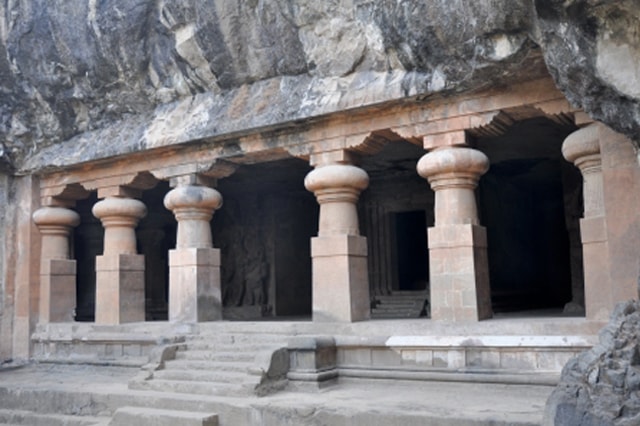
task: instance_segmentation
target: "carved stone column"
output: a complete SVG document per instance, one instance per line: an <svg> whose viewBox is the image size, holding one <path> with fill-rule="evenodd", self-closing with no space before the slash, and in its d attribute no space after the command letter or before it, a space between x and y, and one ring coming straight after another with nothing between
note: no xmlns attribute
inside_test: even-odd
<svg viewBox="0 0 640 426"><path fill-rule="evenodd" d="M583 217L580 221L580 229L583 251L583 255L586 317L590 319L606 320L611 312L614 304L610 275L610 267L604 204L603 182L598 124L594 123L574 132L565 139L562 148L563 156L579 168L583 177L583 189L584 211Z"/></svg>
<svg viewBox="0 0 640 426"><path fill-rule="evenodd" d="M318 166L305 177L305 187L314 193L320 206L319 230L318 236L311 239L313 275L313 321L344 321L349 322L369 319L370 307L367 258L367 245L366 238L359 235L359 227L356 205L360 192L368 186L369 178L365 171L352 165L338 163Z"/></svg>
<svg viewBox="0 0 640 426"><path fill-rule="evenodd" d="M44 207L34 212L33 219L39 229L42 236L40 272L40 308L39 319L41 323L74 321L76 304L76 261L70 259L69 238L72 228L80 224L80 217L75 211L61 207Z"/></svg>
<svg viewBox="0 0 640 426"><path fill-rule="evenodd" d="M137 254L135 229L140 219L146 215L146 206L140 201L129 198L110 196L95 204L92 211L95 216L100 219L104 228L104 247L103 256L96 256L96 300L95 319L97 324L116 324L141 321L145 321L145 303L144 256Z"/></svg>
<svg viewBox="0 0 640 426"><path fill-rule="evenodd" d="M170 275L169 280L169 320L175 322L197 322L222 320L222 312L220 264L220 250L213 248L212 243L210 222L215 210L222 206L222 197L218 191L208 187L188 184L178 186L165 195L164 203L167 209L172 210L178 223L176 249L169 252Z"/></svg>
<svg viewBox="0 0 640 426"><path fill-rule="evenodd" d="M433 319L453 321L475 321L492 317L488 263L486 229L479 225L475 195L474 191L480 176L488 170L488 159L482 152L466 147L454 147L450 146L436 149L423 156L417 166L418 173L429 182L435 193L435 226L428 229L430 269L431 313Z"/></svg>

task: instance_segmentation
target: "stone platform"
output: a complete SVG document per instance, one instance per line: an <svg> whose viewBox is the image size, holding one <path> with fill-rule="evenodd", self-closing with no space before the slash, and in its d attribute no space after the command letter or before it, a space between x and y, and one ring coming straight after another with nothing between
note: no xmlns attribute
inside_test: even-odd
<svg viewBox="0 0 640 426"><path fill-rule="evenodd" d="M108 425L118 407L161 407L168 410L218 413L220 425L262 425L266 426L307 425L479 425L537 425L541 422L545 402L553 387L547 386L460 383L342 380L336 386L318 393L302 393L286 391L265 397L234 397L191 395L160 392L129 390L126 383L138 372L134 368L114 367L47 365L41 364L0 372L0 424L12 424L10 420L20 414L24 420L18 424Z"/></svg>
<svg viewBox="0 0 640 426"><path fill-rule="evenodd" d="M85 323L51 324L39 327L33 337L35 362L21 368L0 370L0 424L117 425L134 416L149 420L161 415L169 419L187 410L195 422L216 417L220 425L400 425L540 425L545 402L566 360L595 343L601 323L580 318L544 317L500 317L485 321L453 324L425 319L371 321L347 324L316 323L301 321L215 322L181 326L160 322L108 326Z"/></svg>

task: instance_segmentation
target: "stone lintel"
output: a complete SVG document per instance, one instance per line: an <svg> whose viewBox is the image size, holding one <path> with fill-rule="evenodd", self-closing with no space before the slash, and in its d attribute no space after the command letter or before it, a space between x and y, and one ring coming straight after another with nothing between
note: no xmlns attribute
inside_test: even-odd
<svg viewBox="0 0 640 426"><path fill-rule="evenodd" d="M97 194L99 199L102 199L110 197L127 198L131 198L136 199L142 197L142 190L125 186L108 186L106 187L102 187L97 189Z"/></svg>
<svg viewBox="0 0 640 426"><path fill-rule="evenodd" d="M606 242L608 238L607 235L606 221L604 216L581 218L580 221L580 226L581 240L583 244Z"/></svg>
<svg viewBox="0 0 640 426"><path fill-rule="evenodd" d="M336 150L326 151L314 153L310 155L309 160L310 165L314 167L325 165L334 164L358 164L359 159L357 154L344 149L340 149Z"/></svg>
<svg viewBox="0 0 640 426"><path fill-rule="evenodd" d="M462 224L458 225L445 225L428 228L429 249L442 248L469 247L487 247L487 239L486 228L482 226L471 224Z"/></svg>
<svg viewBox="0 0 640 426"><path fill-rule="evenodd" d="M594 122L595 120L590 117L586 112L582 111L576 111L574 114L574 122L576 126L581 127L588 125Z"/></svg>
<svg viewBox="0 0 640 426"><path fill-rule="evenodd" d="M311 240L311 249L312 257L350 256L357 257L367 257L367 240L365 237L352 235L336 235L334 236L313 237Z"/></svg>
<svg viewBox="0 0 640 426"><path fill-rule="evenodd" d="M425 150L431 150L442 147L449 146L468 146L468 138L465 130L457 130L449 132L427 135L423 137L423 146Z"/></svg>

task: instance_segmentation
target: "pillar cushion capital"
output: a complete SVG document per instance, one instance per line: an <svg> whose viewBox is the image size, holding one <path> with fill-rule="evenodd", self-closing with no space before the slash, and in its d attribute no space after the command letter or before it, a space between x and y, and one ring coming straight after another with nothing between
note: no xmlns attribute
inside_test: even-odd
<svg viewBox="0 0 640 426"><path fill-rule="evenodd" d="M80 216L74 211L66 208L58 207L42 207L33 213L33 219L37 226L42 227L67 227L69 228L77 226L80 222Z"/></svg>
<svg viewBox="0 0 640 426"><path fill-rule="evenodd" d="M435 180L441 177L448 177L455 178L459 177L468 178L477 181L481 175L487 172L489 167L489 161L486 155L475 149L463 147L445 147L429 152L420 159L417 165L417 172L424 178L430 181Z"/></svg>
<svg viewBox="0 0 640 426"><path fill-rule="evenodd" d="M203 186L189 185L183 185L175 188L167 193L164 199L164 204L166 208L173 211L184 208L188 208L205 209L211 211L218 209L222 206L222 195L215 189Z"/></svg>
<svg viewBox="0 0 640 426"><path fill-rule="evenodd" d="M308 174L305 179L305 187L310 191L315 193L325 190L337 190L342 189L360 192L368 187L369 182L369 178L366 172L362 169L352 165L340 164L332 164L330 165L322 166L315 169Z"/></svg>
<svg viewBox="0 0 640 426"><path fill-rule="evenodd" d="M92 210L93 215L104 222L104 219L112 217L116 217L124 219L129 217L135 223L146 215L147 212L146 207L141 201L130 198L109 197L95 204Z"/></svg>
<svg viewBox="0 0 640 426"><path fill-rule="evenodd" d="M579 166L583 158L594 156L598 156L600 152L599 136L598 125L594 123L578 130L570 134L565 140L562 146L562 153L565 159Z"/></svg>

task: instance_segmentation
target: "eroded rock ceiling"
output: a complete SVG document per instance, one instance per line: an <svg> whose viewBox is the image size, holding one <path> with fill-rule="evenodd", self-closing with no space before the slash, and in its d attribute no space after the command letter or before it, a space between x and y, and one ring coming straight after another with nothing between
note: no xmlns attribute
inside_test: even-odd
<svg viewBox="0 0 640 426"><path fill-rule="evenodd" d="M42 148L127 119L143 122L159 107L203 94L223 99L226 92L279 79L280 91L290 90L307 105L314 102L319 112L328 98L305 93L313 87L327 91L341 79L383 82L369 85L376 102L441 92L457 92L551 75L572 103L637 140L640 128L640 4L638 0L603 1L587 0L235 0L171 1L127 0L18 1L6 0L0 3L0 158L17 168ZM273 102L273 115L288 106Z"/></svg>

